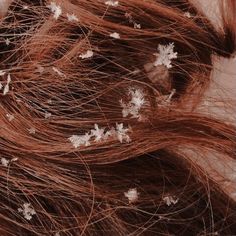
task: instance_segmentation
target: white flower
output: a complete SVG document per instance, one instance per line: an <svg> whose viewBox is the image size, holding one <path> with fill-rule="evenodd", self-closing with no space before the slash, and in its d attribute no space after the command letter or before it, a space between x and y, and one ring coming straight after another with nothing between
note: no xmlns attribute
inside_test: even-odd
<svg viewBox="0 0 236 236"><path fill-rule="evenodd" d="M120 39L120 34L116 32L112 33L109 35L109 36L116 39Z"/></svg>
<svg viewBox="0 0 236 236"><path fill-rule="evenodd" d="M81 146L81 145L88 146L90 145L90 142L91 134L87 133L84 135L72 135L69 139L71 143L72 143L75 148L77 148Z"/></svg>
<svg viewBox="0 0 236 236"><path fill-rule="evenodd" d="M80 58L85 59L89 58L93 56L93 51L91 50L87 50L86 52L79 55Z"/></svg>
<svg viewBox="0 0 236 236"><path fill-rule="evenodd" d="M138 193L136 188L132 188L130 189L126 192L124 193L125 197L127 197L129 201L129 203L133 203L137 201L138 199L138 197L139 193Z"/></svg>
<svg viewBox="0 0 236 236"><path fill-rule="evenodd" d="M104 137L104 130L103 128L99 128L97 124L94 125L95 129L91 130L91 135L94 136L95 136L95 142L97 142L101 141Z"/></svg>
<svg viewBox="0 0 236 236"><path fill-rule="evenodd" d="M68 21L72 22L73 21L79 22L77 21L79 21L78 17L74 14L68 14L67 12L67 17Z"/></svg>
<svg viewBox="0 0 236 236"><path fill-rule="evenodd" d="M10 40L7 38L5 41L6 45L9 46L10 44Z"/></svg>
<svg viewBox="0 0 236 236"><path fill-rule="evenodd" d="M7 167L9 165L10 161L11 160L7 160L6 158L1 158L1 164L5 167Z"/></svg>
<svg viewBox="0 0 236 236"><path fill-rule="evenodd" d="M31 205L30 203L24 203L22 208L18 208L18 212L23 214L24 218L28 220L31 220L33 215L37 214L36 213L34 209Z"/></svg>
<svg viewBox="0 0 236 236"><path fill-rule="evenodd" d="M129 91L130 96L131 94L131 99L127 104L123 102L122 98L120 101L120 104L123 109L122 112L123 117L127 117L129 114L134 118L139 118L137 119L141 120L141 115L139 114L140 110L142 107L146 102L144 98L144 95L142 90L138 89L130 88Z"/></svg>
<svg viewBox="0 0 236 236"><path fill-rule="evenodd" d="M54 2L51 2L49 6L48 4L47 7L52 11L50 12L54 13L54 16L52 16L56 19L58 19L61 14L62 14L62 10L61 7Z"/></svg>
<svg viewBox="0 0 236 236"><path fill-rule="evenodd" d="M134 28L137 29L141 29L141 24L135 23L134 21Z"/></svg>
<svg viewBox="0 0 236 236"><path fill-rule="evenodd" d="M32 127L29 129L28 128L29 134L35 134L36 133L36 129Z"/></svg>
<svg viewBox="0 0 236 236"><path fill-rule="evenodd" d="M105 2L106 5L116 7L119 5L119 1L111 0L109 0Z"/></svg>
<svg viewBox="0 0 236 236"><path fill-rule="evenodd" d="M154 66L163 65L164 65L168 68L170 68L172 67L171 63L171 59L173 59L177 58L177 52L174 52L174 43L170 43L169 45L163 45L159 44L158 47L159 53L156 53L153 55L157 56L157 57L154 63Z"/></svg>
<svg viewBox="0 0 236 236"><path fill-rule="evenodd" d="M127 143L131 141L131 140L128 134L126 133L130 131L130 128L124 128L124 127L123 123L119 123L121 124L116 123L116 136L118 140L122 143L124 142L122 141L126 141Z"/></svg>
<svg viewBox="0 0 236 236"><path fill-rule="evenodd" d="M3 95L6 95L9 91L9 85L11 81L11 77L9 73L7 77L7 82L5 86L3 91Z"/></svg>
<svg viewBox="0 0 236 236"><path fill-rule="evenodd" d="M14 115L10 114L7 113L6 116L7 118L10 122L15 118Z"/></svg>
<svg viewBox="0 0 236 236"><path fill-rule="evenodd" d="M171 206L169 205L174 204L174 206L177 202L178 204L179 199L177 198L175 199L171 196L166 196L164 197L163 198L164 203L165 202L167 206Z"/></svg>

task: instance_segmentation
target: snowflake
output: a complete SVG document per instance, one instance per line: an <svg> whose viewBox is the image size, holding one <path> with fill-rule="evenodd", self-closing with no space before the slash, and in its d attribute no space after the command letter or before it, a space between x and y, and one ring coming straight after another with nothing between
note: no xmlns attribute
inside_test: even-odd
<svg viewBox="0 0 236 236"><path fill-rule="evenodd" d="M7 113L6 116L7 118L10 122L15 118L14 115L10 114Z"/></svg>
<svg viewBox="0 0 236 236"><path fill-rule="evenodd" d="M29 134L35 134L36 133L36 129L32 127L29 129L28 128Z"/></svg>
<svg viewBox="0 0 236 236"><path fill-rule="evenodd" d="M3 95L6 95L9 91L9 85L11 81L11 77L9 73L7 76L7 82L5 86L3 91Z"/></svg>
<svg viewBox="0 0 236 236"><path fill-rule="evenodd" d="M18 208L18 212L23 214L24 218L28 220L31 220L33 215L37 214L36 213L34 209L31 205L30 203L24 203L22 208Z"/></svg>
<svg viewBox="0 0 236 236"><path fill-rule="evenodd" d="M94 125L95 129L91 130L91 135L94 136L95 136L95 142L97 142L101 141L104 137L104 130L103 128L99 128L97 124Z"/></svg>
<svg viewBox="0 0 236 236"><path fill-rule="evenodd" d="M190 18L192 17L191 13L189 12L185 12L184 15L185 17Z"/></svg>
<svg viewBox="0 0 236 236"><path fill-rule="evenodd" d="M72 135L69 139L71 143L72 143L75 148L77 148L81 146L81 145L88 146L90 145L90 139L92 135L88 133L84 134L86 135Z"/></svg>
<svg viewBox="0 0 236 236"><path fill-rule="evenodd" d="M174 204L174 206L177 202L178 204L179 199L177 198L175 199L171 196L166 196L164 197L163 198L164 203L165 202L167 206L171 206L169 205Z"/></svg>
<svg viewBox="0 0 236 236"><path fill-rule="evenodd" d="M124 127L123 123L118 124L117 122L116 124L116 136L118 140L119 140L122 144L124 139L127 143L131 141L131 140L128 134L126 133L130 131L130 128L124 128Z"/></svg>
<svg viewBox="0 0 236 236"><path fill-rule="evenodd" d="M61 7L54 2L51 2L50 5L46 6L52 11L50 12L54 13L54 16L52 16L56 19L58 19L61 14L62 14L62 10Z"/></svg>
<svg viewBox="0 0 236 236"><path fill-rule="evenodd" d="M68 21L72 22L73 21L79 22L77 21L79 21L78 17L74 14L68 14L67 12L67 17Z"/></svg>
<svg viewBox="0 0 236 236"><path fill-rule="evenodd" d="M109 35L109 36L116 39L120 39L120 34L116 32L112 33Z"/></svg>
<svg viewBox="0 0 236 236"><path fill-rule="evenodd" d="M141 29L141 24L139 24L135 22L134 23L134 28L137 29Z"/></svg>
<svg viewBox="0 0 236 236"><path fill-rule="evenodd" d="M1 164L5 167L7 167L9 165L10 161L5 158L1 158Z"/></svg>
<svg viewBox="0 0 236 236"><path fill-rule="evenodd" d="M129 201L129 203L133 203L137 201L138 199L138 197L139 193L138 193L136 188L132 188L130 189L126 192L124 193L125 197L127 197Z"/></svg>
<svg viewBox="0 0 236 236"><path fill-rule="evenodd" d="M177 52L174 52L174 43L170 43L169 45L163 45L159 44L158 47L159 53L157 53L153 54L157 57L154 63L154 66L163 65L164 65L168 68L170 68L172 67L171 63L171 59L173 59L177 58Z"/></svg>
<svg viewBox="0 0 236 236"><path fill-rule="evenodd" d="M80 58L85 59L89 58L93 56L93 51L91 50L87 50L86 52L81 54L82 55L79 55Z"/></svg>
<svg viewBox="0 0 236 236"><path fill-rule="evenodd" d="M123 117L127 117L129 114L134 118L139 118L137 119L141 120L141 115L139 114L140 110L142 107L146 102L144 98L144 95L142 90L138 89L130 88L129 91L130 96L131 94L131 99L127 104L123 102L122 98L120 101L120 104L123 109L122 112Z"/></svg>
<svg viewBox="0 0 236 236"><path fill-rule="evenodd" d="M105 2L106 5L116 7L119 5L119 1L111 0L109 0Z"/></svg>

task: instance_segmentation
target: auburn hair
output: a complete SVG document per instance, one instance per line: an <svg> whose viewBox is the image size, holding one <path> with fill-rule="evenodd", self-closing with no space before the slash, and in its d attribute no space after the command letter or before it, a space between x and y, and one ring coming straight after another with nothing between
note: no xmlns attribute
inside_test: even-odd
<svg viewBox="0 0 236 236"><path fill-rule="evenodd" d="M235 161L235 125L201 113L196 107L204 99L203 95L212 80L213 56L232 57L236 48L236 2L232 0L221 1L220 10L221 26L216 28L206 15L187 0L110 0L65 0L61 1L27 0L14 0L0 19L0 99L1 103L0 116L0 235L5 236L29 236L126 235L234 235L236 227L236 200L221 186L223 181L213 177L193 156L192 151L198 153L207 161L209 152L219 154L226 161ZM167 60L155 61L162 51L167 52Z"/></svg>

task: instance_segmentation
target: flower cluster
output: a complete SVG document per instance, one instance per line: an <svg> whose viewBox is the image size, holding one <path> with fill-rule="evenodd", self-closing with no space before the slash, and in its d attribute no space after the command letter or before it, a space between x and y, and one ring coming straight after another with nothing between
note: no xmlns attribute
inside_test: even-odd
<svg viewBox="0 0 236 236"><path fill-rule="evenodd" d="M170 43L167 45L163 45L159 44L158 47L158 49L159 53L154 53L154 54L156 57L156 59L153 66L164 65L168 68L170 68L172 67L171 62L171 60L177 58L177 52L174 52L174 43Z"/></svg>
<svg viewBox="0 0 236 236"><path fill-rule="evenodd" d="M18 208L18 212L23 214L24 218L28 220L31 220L33 215L37 214L36 213L34 209L31 205L30 203L24 203L22 207L23 208Z"/></svg>
<svg viewBox="0 0 236 236"><path fill-rule="evenodd" d="M125 142L130 142L131 140L128 134L126 134L132 130L129 128L124 128L124 127L123 123L116 123L116 128L112 127L110 130L106 131L105 132L105 128L99 128L97 124L94 125L94 129L93 129L86 133L82 135L72 135L72 136L68 138L75 148L77 148L81 146L90 146L92 141L96 143L106 140L110 137L119 140L122 144L125 140Z"/></svg>
<svg viewBox="0 0 236 236"><path fill-rule="evenodd" d="M144 94L142 90L140 89L130 88L129 91L129 95L131 96L131 100L127 103L125 103L121 98L120 103L121 107L123 108L122 113L123 117L128 117L126 116L131 115L132 118L138 118L139 122L142 118L142 117L140 113L139 114L140 110L146 102L144 98Z"/></svg>

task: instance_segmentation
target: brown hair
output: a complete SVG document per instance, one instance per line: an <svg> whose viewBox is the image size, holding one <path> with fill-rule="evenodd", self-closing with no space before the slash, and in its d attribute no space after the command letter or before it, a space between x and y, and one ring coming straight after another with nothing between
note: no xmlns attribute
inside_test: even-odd
<svg viewBox="0 0 236 236"><path fill-rule="evenodd" d="M0 119L1 135L0 142L2 166L0 166L0 234L4 236L17 235L31 236L38 235L175 235L234 235L236 226L236 203L221 187L221 183L212 178L209 173L192 159L190 153L182 150L192 149L207 158L207 151L219 153L227 160L235 160L235 127L231 124L207 116L195 110L211 80L212 62L212 55L230 57L235 51L236 44L235 33L235 16L236 4L234 0L223 1L221 6L222 26L217 30L204 14L186 0L171 1L173 0L129 0L111 1L73 0L55 1L53 6L48 2L42 0L28 1L19 0L12 2L6 15L0 20L0 77L2 85ZM154 60L158 45L170 45L172 42L178 55L171 61L172 67L168 69L162 65L150 67ZM142 92L141 103L145 97L145 103L139 111L143 114L142 119L137 119L137 110L133 111L133 116L122 114L122 106L126 109L131 98ZM93 139L89 143L79 139L86 133L91 137L90 130L100 131L107 135L105 140ZM115 130L122 123L124 133ZM113 137L118 133L118 139Z"/></svg>

